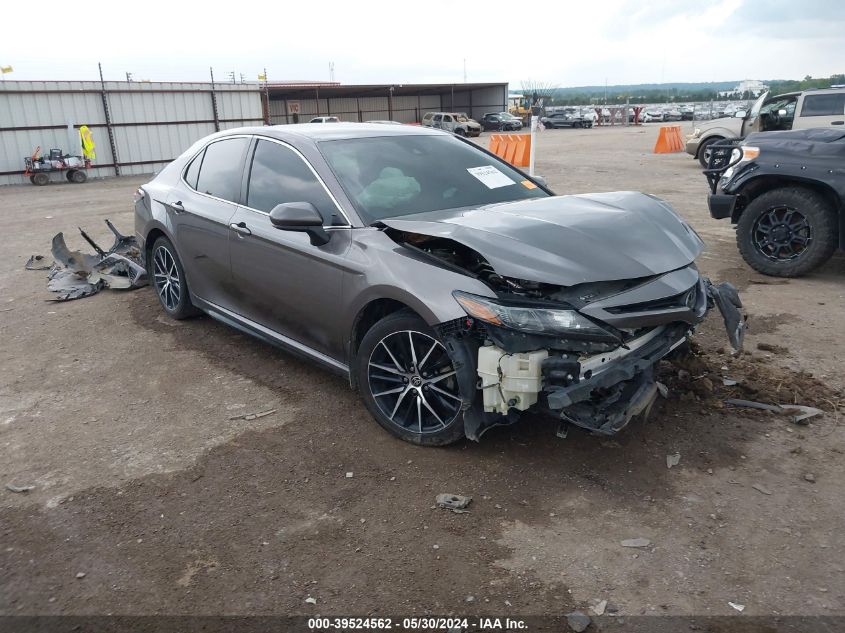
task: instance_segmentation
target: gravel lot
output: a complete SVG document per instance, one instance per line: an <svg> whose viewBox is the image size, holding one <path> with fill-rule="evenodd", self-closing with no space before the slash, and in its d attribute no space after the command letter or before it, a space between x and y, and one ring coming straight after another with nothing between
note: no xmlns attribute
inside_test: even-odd
<svg viewBox="0 0 845 633"><path fill-rule="evenodd" d="M609 440L574 431L565 441L554 437L555 425L537 416L447 449L420 449L390 438L372 420L343 380L204 317L176 323L164 317L151 290L110 292L68 303L46 303L45 273L23 270L31 253L48 254L51 237L63 230L71 247L86 248L75 227L80 226L105 245L111 242L103 218L130 232L132 191L146 178L0 188L0 485L36 486L26 494L0 488L0 614L366 614L465 613L561 614L606 598L624 614L739 615L727 602L745 604L744 614L843 614L845 607L844 497L842 395L845 384L845 259L840 255L807 279L781 280L757 276L740 260L729 224L708 218L705 181L696 162L684 154L652 155L658 126L543 131L537 144L538 170L559 194L629 189L654 193L672 203L708 243L699 267L713 279L738 285L751 318L745 356L731 358L718 316L714 313L697 336L700 354L688 385L668 378L673 391L648 420ZM816 404L827 411L808 426L796 426L783 416L725 409L721 398L731 396ZM467 515L432 508L437 492L468 494L474 498ZM249 421L232 417L274 408L275 414ZM622 539L648 538L648 548L621 547ZM722 388L722 374L752 388ZM665 457L677 453L681 462L669 470Z"/></svg>

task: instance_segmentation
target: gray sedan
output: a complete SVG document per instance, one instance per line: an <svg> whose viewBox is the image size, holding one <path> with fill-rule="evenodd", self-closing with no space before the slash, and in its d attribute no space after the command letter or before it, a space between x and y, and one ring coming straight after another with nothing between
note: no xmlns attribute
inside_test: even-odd
<svg viewBox="0 0 845 633"><path fill-rule="evenodd" d="M740 346L744 324L735 290L727 284L716 286L700 276L693 261L703 248L699 237L663 200L633 192L561 196L472 143L441 131L405 126L339 123L247 128L222 132L200 140L137 192L136 229L159 301L167 314L179 320L201 312L347 376L378 423L398 437L422 445L443 445L465 437L477 439L490 427L513 422L526 410L542 410L563 426L577 425L602 434L613 434L650 405L655 396L654 363L685 342L712 304L722 309L733 345Z"/></svg>

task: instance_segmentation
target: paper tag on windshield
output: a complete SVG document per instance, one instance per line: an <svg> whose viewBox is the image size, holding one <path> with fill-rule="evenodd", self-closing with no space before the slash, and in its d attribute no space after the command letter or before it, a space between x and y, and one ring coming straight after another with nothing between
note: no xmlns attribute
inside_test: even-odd
<svg viewBox="0 0 845 633"><path fill-rule="evenodd" d="M514 181L493 166L488 165L479 167L467 168L467 171L490 189L493 189L516 184Z"/></svg>

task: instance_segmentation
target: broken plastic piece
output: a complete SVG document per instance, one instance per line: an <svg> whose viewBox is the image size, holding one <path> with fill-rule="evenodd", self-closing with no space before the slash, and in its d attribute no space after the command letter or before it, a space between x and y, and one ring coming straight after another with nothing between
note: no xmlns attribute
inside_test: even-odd
<svg viewBox="0 0 845 633"><path fill-rule="evenodd" d="M472 502L472 497L445 493L443 494L438 494L436 498L436 503L438 507L445 508L453 511L454 512L465 512L467 507Z"/></svg>
<svg viewBox="0 0 845 633"><path fill-rule="evenodd" d="M32 255L26 263L25 265L25 269L34 271L43 270L49 270L54 265L52 261L42 255Z"/></svg>
<svg viewBox="0 0 845 633"><path fill-rule="evenodd" d="M53 300L66 301L93 295L105 287L116 289L133 289L148 284L146 269L141 264L141 253L135 236L123 236L107 219L106 224L116 237L110 251L104 251L80 228L81 236L97 251L98 256L70 250L65 243L63 233L58 233L52 240L52 255L59 264L53 267L48 277L48 290L57 294Z"/></svg>

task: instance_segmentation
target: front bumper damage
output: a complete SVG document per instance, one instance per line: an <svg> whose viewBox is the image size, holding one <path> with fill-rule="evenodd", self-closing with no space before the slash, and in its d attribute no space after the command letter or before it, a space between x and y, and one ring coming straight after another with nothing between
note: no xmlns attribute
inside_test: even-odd
<svg viewBox="0 0 845 633"><path fill-rule="evenodd" d="M715 285L701 277L683 300L689 305L685 314L676 306L663 305L662 311L643 306L637 316L627 315L628 322L644 322L623 345L597 352L582 340L577 351L568 351L560 340L550 342L547 337L487 326L479 329L469 318L457 329L442 329L441 334L450 350L462 381L462 393L476 393L478 397L464 406L465 431L468 438L477 440L489 428L514 422L524 410L537 410L556 418L564 428L571 424L601 435L611 435L621 430L635 417L648 412L659 393L654 370L658 362L686 342L711 307L718 308L724 321L730 343L736 350L741 348L745 330L745 320L737 290L729 282ZM605 306L600 309L612 318L611 309ZM598 305L606 302L596 301L592 312L599 311Z"/></svg>

